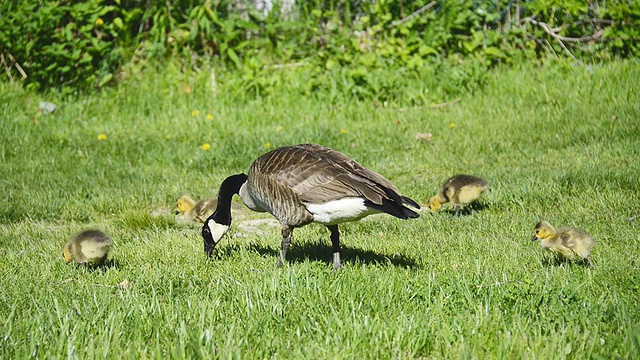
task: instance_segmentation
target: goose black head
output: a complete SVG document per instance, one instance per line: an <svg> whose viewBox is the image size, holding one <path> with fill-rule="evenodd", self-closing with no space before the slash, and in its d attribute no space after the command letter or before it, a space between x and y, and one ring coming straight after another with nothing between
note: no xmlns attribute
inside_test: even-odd
<svg viewBox="0 0 640 360"><path fill-rule="evenodd" d="M207 256L211 256L212 251L227 231L229 227L229 225L220 224L215 221L212 216L206 220L202 228L202 236L204 240L204 250Z"/></svg>
<svg viewBox="0 0 640 360"><path fill-rule="evenodd" d="M237 174L226 178L221 185L219 190L216 210L204 223L201 234L204 240L204 250L207 256L210 256L214 248L228 230L231 224L231 200L233 195L238 193L240 188L247 180L247 175L243 174Z"/></svg>

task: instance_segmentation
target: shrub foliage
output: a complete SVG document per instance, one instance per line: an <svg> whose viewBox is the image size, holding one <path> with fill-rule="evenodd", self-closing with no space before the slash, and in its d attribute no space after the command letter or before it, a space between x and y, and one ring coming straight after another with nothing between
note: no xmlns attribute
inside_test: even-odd
<svg viewBox="0 0 640 360"><path fill-rule="evenodd" d="M42 89L56 88L82 90L114 83L122 73L124 64L162 63L167 58L185 58L193 68L197 62L212 62L221 68L241 71L245 83L241 90L260 95L268 94L271 81L262 74L273 67L310 65L313 80L325 78L332 81L311 80L303 91L312 92L324 87L338 89L357 97L392 98L393 83L374 82L368 75L373 68L390 67L405 71L431 71L445 64L469 64L463 70L472 85L482 80L472 76L496 64L554 56L582 61L605 61L613 57L637 56L640 52L640 5L638 1L524 0L429 1L383 0L374 1L332 0L299 1L291 8L274 4L270 11L260 11L244 0L172 0L159 2L135 0L98 0L70 1L8 0L0 4L0 62L4 68L2 76L11 80L21 78L30 86Z"/></svg>

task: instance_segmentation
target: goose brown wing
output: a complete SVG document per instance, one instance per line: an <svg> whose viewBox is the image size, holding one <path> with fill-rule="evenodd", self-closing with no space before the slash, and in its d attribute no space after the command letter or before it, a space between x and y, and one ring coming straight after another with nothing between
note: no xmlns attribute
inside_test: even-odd
<svg viewBox="0 0 640 360"><path fill-rule="evenodd" d="M313 144L304 144L302 145L298 145L321 156L327 161L346 170L347 171L356 174L373 182L388 188L399 194L399 191L394 184L383 176L366 168L349 157L333 149Z"/></svg>
<svg viewBox="0 0 640 360"><path fill-rule="evenodd" d="M377 205L383 205L383 199L390 199L399 203L403 203L397 190L390 181L378 174L366 169L350 158L343 154L326 147L310 144L279 148L262 156L254 163L255 171L292 190L303 202L322 203L347 197L362 197Z"/></svg>

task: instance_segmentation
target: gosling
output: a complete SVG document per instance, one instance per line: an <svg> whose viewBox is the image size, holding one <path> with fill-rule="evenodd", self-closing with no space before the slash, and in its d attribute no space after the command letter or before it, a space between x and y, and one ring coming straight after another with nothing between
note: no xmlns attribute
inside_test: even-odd
<svg viewBox="0 0 640 360"><path fill-rule="evenodd" d="M175 213L176 215L181 214L187 219L191 221L197 221L203 223L215 210L217 206L217 199L207 199L197 202L187 195L183 195L178 198Z"/></svg>
<svg viewBox="0 0 640 360"><path fill-rule="evenodd" d="M109 253L112 243L111 239L104 233L98 230L84 230L73 236L63 247L63 257L67 263L74 261L84 266L87 265L103 265Z"/></svg>
<svg viewBox="0 0 640 360"><path fill-rule="evenodd" d="M470 175L459 174L452 177L445 181L442 188L438 194L430 198L428 205L431 213L435 213L443 204L451 202L455 207L455 216L459 216L462 205L471 204L482 196L483 192L488 189L489 184L486 180Z"/></svg>
<svg viewBox="0 0 640 360"><path fill-rule="evenodd" d="M549 223L545 221L541 221L535 227L535 233L533 236L532 241L540 240L540 245L544 248L558 255L570 260L578 257L586 261L589 266L593 265L589 257L591 248L594 244L594 240L588 233L581 229L569 227L563 227L556 229Z"/></svg>

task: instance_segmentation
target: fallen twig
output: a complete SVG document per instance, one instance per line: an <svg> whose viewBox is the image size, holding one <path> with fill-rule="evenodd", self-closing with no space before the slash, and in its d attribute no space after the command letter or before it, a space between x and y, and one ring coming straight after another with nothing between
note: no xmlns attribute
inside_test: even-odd
<svg viewBox="0 0 640 360"><path fill-rule="evenodd" d="M577 21L573 23L569 24L565 24L561 26L550 29L554 32L557 33L562 30L569 27L582 25L585 24L600 24L615 25L614 21L610 20L601 19L597 18L592 18L594 19L588 19Z"/></svg>
<svg viewBox="0 0 640 360"><path fill-rule="evenodd" d="M543 29L547 33L553 37L560 41L573 42L587 42L592 41L601 40L605 30L599 29L595 34L591 35L584 36L579 38L568 37L562 36L557 34L558 31L562 30L562 27L556 28L552 28L546 23L539 21L537 21L529 17L522 20L536 25L537 25Z"/></svg>
<svg viewBox="0 0 640 360"><path fill-rule="evenodd" d="M11 54L12 53L7 53L7 54L9 58L13 63L13 64L17 69L20 73L22 75L23 79L27 79L28 77L27 75L20 65Z"/></svg>
<svg viewBox="0 0 640 360"><path fill-rule="evenodd" d="M10 67L6 62L4 55L5 54L0 53L0 65L2 65L4 67L10 82L13 81L13 77L11 75Z"/></svg>
<svg viewBox="0 0 640 360"><path fill-rule="evenodd" d="M295 67L300 67L305 66L309 64L308 62L295 62L297 63L283 64L278 64L264 66L267 68L276 69L290 68Z"/></svg>
<svg viewBox="0 0 640 360"><path fill-rule="evenodd" d="M447 107L453 104L457 103L461 101L461 98L459 97L452 101L444 103L430 105L429 108L431 109L435 109Z"/></svg>
<svg viewBox="0 0 640 360"><path fill-rule="evenodd" d="M387 29L391 29L395 27L403 24L411 20L432 7L436 5L436 1L432 1L426 5L411 14L404 18L393 22L386 27Z"/></svg>
<svg viewBox="0 0 640 360"><path fill-rule="evenodd" d="M526 18L522 20L539 26L547 33L556 39L560 45L570 56L573 60L578 61L572 53L568 49L564 44L560 36L551 30L550 26L546 23L537 21L530 17Z"/></svg>
<svg viewBox="0 0 640 360"><path fill-rule="evenodd" d="M476 288L480 288L487 287L504 285L511 284L524 284L520 281L506 281L502 282L498 282L490 284L480 284L476 285Z"/></svg>
<svg viewBox="0 0 640 360"><path fill-rule="evenodd" d="M461 98L457 98L449 102L436 104L431 105L427 108L432 109L437 109L447 107L461 101ZM396 111L400 112L404 112L411 109L420 109L424 107L420 106L417 106L415 107L411 107L407 108L403 107L404 108L397 108Z"/></svg>
<svg viewBox="0 0 640 360"><path fill-rule="evenodd" d="M557 58L558 56L558 55L555 51L555 50L552 45L551 45L547 39L543 39L544 41L554 54Z"/></svg>

